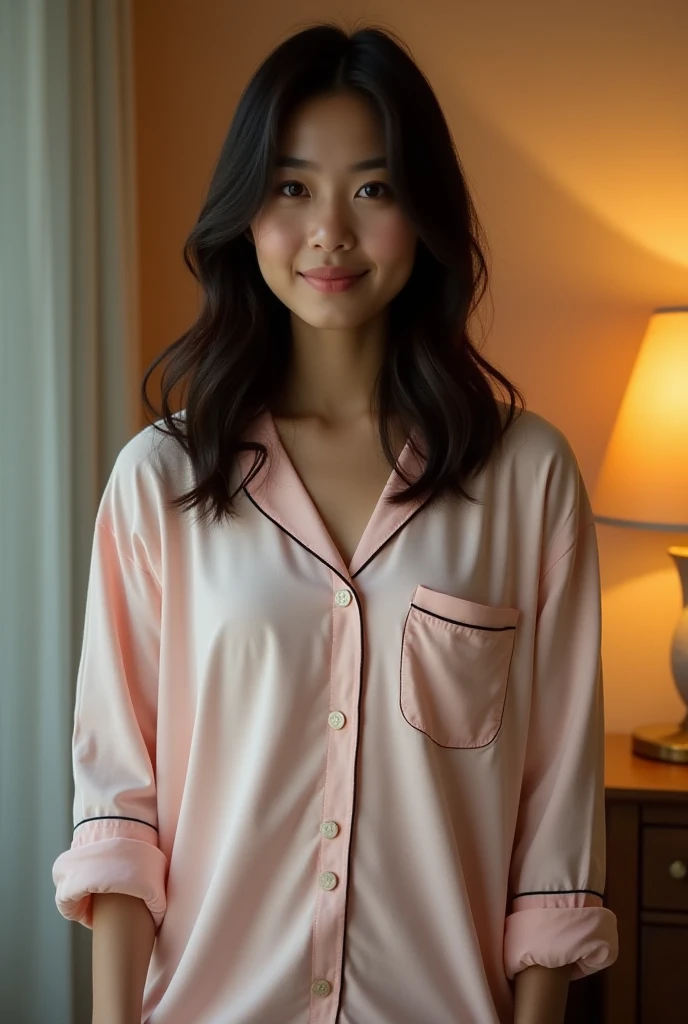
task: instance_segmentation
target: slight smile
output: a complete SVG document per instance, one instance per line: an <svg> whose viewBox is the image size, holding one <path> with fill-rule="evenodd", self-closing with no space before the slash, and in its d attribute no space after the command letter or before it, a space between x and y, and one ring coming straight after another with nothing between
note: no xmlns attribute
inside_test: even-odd
<svg viewBox="0 0 688 1024"><path fill-rule="evenodd" d="M368 273L367 269L361 274L331 279L325 279L303 274L298 275L305 279L310 286L321 292L332 293L342 292L350 289Z"/></svg>

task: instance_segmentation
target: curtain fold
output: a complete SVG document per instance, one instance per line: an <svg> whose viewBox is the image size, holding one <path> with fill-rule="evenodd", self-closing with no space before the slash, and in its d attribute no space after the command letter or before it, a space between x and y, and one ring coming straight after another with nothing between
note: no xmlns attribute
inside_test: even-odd
<svg viewBox="0 0 688 1024"><path fill-rule="evenodd" d="M55 907L51 868L55 857L72 842L71 731L93 526L100 495L119 448L137 431L138 351L135 164L130 0L0 0L0 539L0 1016L17 1024L90 1024L90 932L63 920Z"/></svg>

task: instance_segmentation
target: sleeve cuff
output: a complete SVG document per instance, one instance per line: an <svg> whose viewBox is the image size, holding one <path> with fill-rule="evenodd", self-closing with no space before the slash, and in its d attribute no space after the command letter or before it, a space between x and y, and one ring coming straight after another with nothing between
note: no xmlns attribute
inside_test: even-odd
<svg viewBox="0 0 688 1024"><path fill-rule="evenodd" d="M575 980L610 966L618 957L617 917L606 907L556 907L518 910L506 917L504 940L504 962L506 976L511 980L516 974L530 966L539 965L551 968L572 964L570 980Z"/></svg>
<svg viewBox="0 0 688 1024"><path fill-rule="evenodd" d="M89 928L93 926L92 893L123 893L143 899L151 912L157 930L162 922L166 908L166 885L167 859L155 843L142 837L148 833L153 837L158 836L155 831L144 825L126 828L127 823L111 823L90 822L77 829L71 848L60 855L54 863L52 871L56 892L55 900L58 910L66 919L75 921ZM120 824L125 826L124 830L116 827ZM137 833L142 838L133 838Z"/></svg>

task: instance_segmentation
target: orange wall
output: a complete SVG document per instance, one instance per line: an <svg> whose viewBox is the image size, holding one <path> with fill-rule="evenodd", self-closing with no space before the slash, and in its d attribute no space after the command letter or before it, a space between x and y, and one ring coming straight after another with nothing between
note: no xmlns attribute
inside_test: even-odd
<svg viewBox="0 0 688 1024"><path fill-rule="evenodd" d="M688 6L664 0L630 6L626 0L582 0L566 12L545 0L488 0L470 5L441 0L384 0L366 5L267 0L135 0L134 19L141 287L142 368L192 322L197 308L196 284L182 263L182 243L192 227L241 89L270 48L314 20L333 18L350 26L359 18L392 28L407 42L434 87L448 119L490 245L492 307L483 304L487 355L524 389L528 405L561 428L573 444L589 489L593 488L608 436L652 307L688 303L688 208L684 199L688 171L688 140L685 130L688 65L681 52L688 28ZM607 729L619 732L650 721L678 721L682 708L669 671L669 644L680 607L679 581L665 548L687 538L600 526L598 530L603 588L603 641Z"/></svg>

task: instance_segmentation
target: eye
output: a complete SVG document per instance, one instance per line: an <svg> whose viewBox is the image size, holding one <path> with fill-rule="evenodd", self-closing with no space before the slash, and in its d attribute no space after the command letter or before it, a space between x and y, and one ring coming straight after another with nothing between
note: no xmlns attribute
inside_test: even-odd
<svg viewBox="0 0 688 1024"><path fill-rule="evenodd" d="M369 182L362 186L359 192L365 189L382 189L384 194L382 196L378 195L369 195L363 198L376 199L386 198L390 193L389 187L385 183L379 182ZM303 187L302 183L293 180L283 182L276 186L276 193L282 195L286 198L301 198L301 195L289 195L284 192L284 189L289 189L295 187Z"/></svg>
<svg viewBox="0 0 688 1024"><path fill-rule="evenodd" d="M365 198L383 198L390 193L390 191L385 183L379 182L373 182L367 183L361 189L380 188L384 191L382 196L368 196Z"/></svg>
<svg viewBox="0 0 688 1024"><path fill-rule="evenodd" d="M295 186L300 187L301 183L294 181L289 181L281 183L277 186L275 191L279 194L285 195L283 191L286 188L291 188ZM300 196L284 196L290 198L300 198Z"/></svg>

